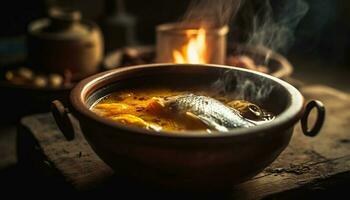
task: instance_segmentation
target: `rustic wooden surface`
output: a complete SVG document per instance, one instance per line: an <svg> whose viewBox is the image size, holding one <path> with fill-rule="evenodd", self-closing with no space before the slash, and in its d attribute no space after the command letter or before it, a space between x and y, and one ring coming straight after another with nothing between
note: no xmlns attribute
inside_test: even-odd
<svg viewBox="0 0 350 200"><path fill-rule="evenodd" d="M307 99L317 99L323 101L326 107L326 122L320 134L316 137L312 138L304 136L301 132L300 125L297 123L293 137L289 145L283 153L267 168L257 176L246 182L234 187L229 196L239 199L258 199L277 195L302 188L320 188L324 182L331 182L340 177L346 177L349 182L350 166L350 95L324 86L309 86L301 88L302 92ZM102 161L98 157L87 143L80 133L75 140L69 142L65 140L63 136L57 128L50 114L41 114L24 118L21 122L22 126L29 130L26 134L30 133L35 139L39 148L46 158L64 178L66 183L70 185L77 191L85 191L97 187L113 177L113 170Z"/></svg>

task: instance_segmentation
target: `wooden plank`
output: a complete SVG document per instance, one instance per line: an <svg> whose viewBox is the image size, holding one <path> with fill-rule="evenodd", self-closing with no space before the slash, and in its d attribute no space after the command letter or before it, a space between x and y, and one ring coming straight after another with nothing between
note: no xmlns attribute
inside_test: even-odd
<svg viewBox="0 0 350 200"><path fill-rule="evenodd" d="M78 190L88 190L96 187L101 184L113 175L113 170L98 157L87 142L81 132L77 133L76 138L72 141L67 141L57 127L51 114L41 114L30 117L26 117L21 120L22 125L30 129L30 131L34 136L47 159L52 163L65 178L68 183Z"/></svg>
<svg viewBox="0 0 350 200"><path fill-rule="evenodd" d="M324 102L327 109L327 113L326 122L320 134L316 137L312 138L304 136L301 132L299 124L297 125L292 139L289 145L283 153L267 168L261 173L252 179L233 188L232 194L229 196L240 199L258 199L284 192L305 187L310 187L340 174L350 174L350 97L349 95L325 86L308 86L301 89L307 99L318 99ZM41 114L24 118L21 122L23 126L27 127L36 139L42 150L45 155L63 175L68 183L78 190L88 190L103 183L108 179L113 176L113 171L104 162L100 160L87 143L82 134L78 134L76 139L70 142L66 141L56 126L50 114Z"/></svg>

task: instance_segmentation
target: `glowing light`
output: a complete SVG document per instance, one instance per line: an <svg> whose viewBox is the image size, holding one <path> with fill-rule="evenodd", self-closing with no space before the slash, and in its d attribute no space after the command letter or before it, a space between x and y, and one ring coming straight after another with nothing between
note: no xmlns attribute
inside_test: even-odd
<svg viewBox="0 0 350 200"><path fill-rule="evenodd" d="M197 30L190 29L192 30L186 30L187 39L188 37L188 42L182 46L180 50L177 49L173 50L172 57L173 55L173 62L176 63L182 64L186 63L193 64L203 64L207 63L207 52L206 37L206 33L205 29L201 28Z"/></svg>

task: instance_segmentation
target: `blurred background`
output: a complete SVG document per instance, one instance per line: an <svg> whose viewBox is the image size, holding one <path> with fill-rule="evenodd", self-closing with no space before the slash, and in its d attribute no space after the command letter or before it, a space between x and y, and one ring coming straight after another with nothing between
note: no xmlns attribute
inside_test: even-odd
<svg viewBox="0 0 350 200"><path fill-rule="evenodd" d="M68 6L81 11L83 18L91 20L102 26L105 22L122 12L122 16L116 17L114 23L122 30L117 32L113 38L119 42L113 48L121 47L126 45L145 44L155 44L155 26L162 23L176 21L184 14L189 4L188 0L155 0L141 1L137 0L117 1L110 0L102 1L95 0L53 1L36 0L28 1L18 1L14 0L2 5L0 9L0 23L2 27L0 33L0 66L16 64L25 58L26 52L25 38L28 24L35 19L43 17L47 14L48 5L57 4L61 6ZM293 42L279 52L286 56L295 67L295 77L307 82L314 83L327 84L340 89L349 91L349 74L350 57L349 53L350 45L350 12L350 2L343 0L304 0L308 5L307 13L302 17L299 22L292 30L295 35ZM252 29L252 13L258 13L262 1L256 0L245 0L231 24L231 30L229 37L231 43L242 42L247 39L247 35ZM279 2L275 1L274 5L273 9L278 9ZM278 13L283 15L288 13L288 9ZM274 16L279 18L282 16Z"/></svg>

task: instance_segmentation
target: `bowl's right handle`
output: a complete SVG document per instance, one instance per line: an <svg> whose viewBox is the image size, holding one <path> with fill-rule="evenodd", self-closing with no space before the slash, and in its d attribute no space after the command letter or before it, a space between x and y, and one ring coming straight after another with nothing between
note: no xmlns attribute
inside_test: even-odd
<svg viewBox="0 0 350 200"><path fill-rule="evenodd" d="M75 121L74 117L69 111L60 101L56 100L52 102L51 107L51 111L58 126L58 127L61 131L67 140L69 141L73 140L75 136L76 126L74 121Z"/></svg>
<svg viewBox="0 0 350 200"><path fill-rule="evenodd" d="M303 133L307 136L313 137L317 135L320 131L323 125L325 118L325 108L322 102L317 100L312 100L306 105L304 113L301 119L301 125ZM315 107L317 110L317 115L316 120L314 125L310 130L308 127L308 122L309 116L311 112Z"/></svg>

